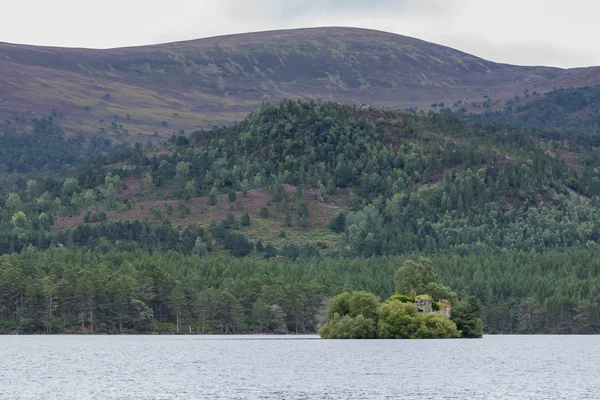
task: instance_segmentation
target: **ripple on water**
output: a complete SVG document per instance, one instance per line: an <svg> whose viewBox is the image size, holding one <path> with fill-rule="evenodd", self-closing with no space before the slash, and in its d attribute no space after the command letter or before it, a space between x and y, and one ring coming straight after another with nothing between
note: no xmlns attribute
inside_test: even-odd
<svg viewBox="0 0 600 400"><path fill-rule="evenodd" d="M600 381L596 377L596 363L600 356L600 336L489 336L481 340L384 341L327 341L304 337L187 336L183 337L122 336L6 336L0 339L0 400L51 399L146 399L150 400L193 399L397 399L596 399L600 390Z"/></svg>

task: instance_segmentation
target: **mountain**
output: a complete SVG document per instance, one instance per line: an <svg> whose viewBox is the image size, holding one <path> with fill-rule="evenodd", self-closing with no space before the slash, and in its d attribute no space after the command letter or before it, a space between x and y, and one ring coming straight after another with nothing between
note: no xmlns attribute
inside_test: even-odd
<svg viewBox="0 0 600 400"><path fill-rule="evenodd" d="M542 93L555 88L597 84L600 78L600 68L572 69L515 66L496 63L445 47L403 36L370 30L347 28L316 28L244 34L149 46L103 50L77 49L0 44L0 115L1 119L24 120L32 116L43 117L51 114L72 132L115 134L123 138L142 133L164 135L182 130L186 132L243 119L246 114L264 102L279 102L283 98L323 99L393 108L428 108L432 103L463 104L490 99L504 101L527 90Z"/></svg>

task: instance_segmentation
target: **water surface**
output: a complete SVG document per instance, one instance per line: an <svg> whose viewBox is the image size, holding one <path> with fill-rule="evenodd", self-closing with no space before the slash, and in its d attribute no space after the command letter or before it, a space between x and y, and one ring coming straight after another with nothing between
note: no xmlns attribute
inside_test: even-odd
<svg viewBox="0 0 600 400"><path fill-rule="evenodd" d="M0 336L0 399L305 399L600 399L600 378L597 373L600 356L600 336L487 336L481 340L406 340L345 341L323 340L309 336Z"/></svg>

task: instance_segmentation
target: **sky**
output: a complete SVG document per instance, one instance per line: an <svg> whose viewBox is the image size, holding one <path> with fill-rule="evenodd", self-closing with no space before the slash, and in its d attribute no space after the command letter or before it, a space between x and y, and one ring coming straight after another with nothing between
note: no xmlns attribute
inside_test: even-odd
<svg viewBox="0 0 600 400"><path fill-rule="evenodd" d="M596 46L595 39L600 36L600 25L596 20L600 10L600 3L593 0L436 0L149 0L106 0L95 2L93 8L80 0L3 0L2 13L4 18L0 26L0 42L71 47L106 48L152 44L238 33L278 29L330 26L344 26L374 29L410 36L451 47L492 61L522 65L544 65L568 68L600 65L600 46Z"/></svg>

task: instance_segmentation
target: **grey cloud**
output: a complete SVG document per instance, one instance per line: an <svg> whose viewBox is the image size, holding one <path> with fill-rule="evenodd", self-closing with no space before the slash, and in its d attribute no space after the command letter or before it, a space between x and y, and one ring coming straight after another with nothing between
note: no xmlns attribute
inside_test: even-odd
<svg viewBox="0 0 600 400"><path fill-rule="evenodd" d="M264 0L260 1L226 0L227 7L236 19L246 19L250 18L265 20L276 18L290 20L295 20L318 16L334 17L341 16L385 15L402 13L419 14L428 14L433 15L451 12L451 1L433 0Z"/></svg>
<svg viewBox="0 0 600 400"><path fill-rule="evenodd" d="M510 44L501 44L471 35L451 35L432 40L436 42L449 46L491 61L519 65L558 66L569 68L593 65L600 65L600 55L596 52L581 52L555 44L538 42L516 41Z"/></svg>
<svg viewBox="0 0 600 400"><path fill-rule="evenodd" d="M325 13L344 13L383 12L397 12L413 5L418 1L410 0L336 0L314 0L310 1L302 0L288 0L275 2L277 6L277 10L280 15L284 17L295 17L303 15L307 15Z"/></svg>

